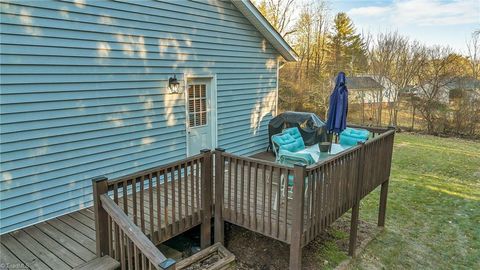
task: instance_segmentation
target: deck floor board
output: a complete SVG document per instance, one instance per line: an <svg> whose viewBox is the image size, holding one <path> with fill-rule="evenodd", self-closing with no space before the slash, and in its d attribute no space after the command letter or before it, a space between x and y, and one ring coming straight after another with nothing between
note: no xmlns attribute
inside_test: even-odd
<svg viewBox="0 0 480 270"><path fill-rule="evenodd" d="M37 269L39 270L52 269L46 265L41 259L36 256L29 250L20 242L13 236L14 232L5 236L2 235L1 240L2 244L21 261L24 265L33 270ZM4 262L8 264L10 262Z"/></svg>
<svg viewBox="0 0 480 270"><path fill-rule="evenodd" d="M8 264L4 265L8 268L21 268L24 266L23 262L16 257L4 244L0 243L0 258L1 262L8 262Z"/></svg>
<svg viewBox="0 0 480 270"><path fill-rule="evenodd" d="M93 220L86 216L80 213L80 211L78 212L76 212L68 214L69 216L92 229L95 230L95 224L94 220Z"/></svg>
<svg viewBox="0 0 480 270"><path fill-rule="evenodd" d="M60 257L56 255L43 245L40 242L44 243L43 239L39 238L35 239L28 234L22 229L18 231L14 234L15 239L21 243L25 247L35 256L43 261L47 265L52 269L59 270L69 269L71 267L63 261Z"/></svg>
<svg viewBox="0 0 480 270"><path fill-rule="evenodd" d="M36 227L56 241L64 248L71 251L78 256L84 261L89 261L95 257L95 253L78 243L68 235L68 232L64 232L60 231L46 222L35 225Z"/></svg>
<svg viewBox="0 0 480 270"><path fill-rule="evenodd" d="M84 262L82 259L70 250L65 248L59 243L43 232L35 226L32 226L24 229L24 231L28 233L31 237L35 239L39 242L48 250L52 251L56 251L56 255L67 263L70 267L74 267Z"/></svg>
<svg viewBox="0 0 480 270"><path fill-rule="evenodd" d="M46 222L48 223L48 224L54 227L59 231L63 232L78 243L89 250L93 253L97 252L96 251L96 245L95 241L89 238L85 235L78 231L74 228L65 223L58 219L53 219Z"/></svg>
<svg viewBox="0 0 480 270"><path fill-rule="evenodd" d="M92 240L95 241L95 230L85 225L77 220L73 218L68 215L65 215L58 218L58 219L78 231Z"/></svg>

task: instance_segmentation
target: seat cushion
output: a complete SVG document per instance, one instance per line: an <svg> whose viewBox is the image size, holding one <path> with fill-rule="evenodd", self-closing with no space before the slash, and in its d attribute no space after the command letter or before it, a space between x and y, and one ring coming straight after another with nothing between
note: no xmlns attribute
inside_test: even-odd
<svg viewBox="0 0 480 270"><path fill-rule="evenodd" d="M296 152L305 149L305 146L302 138L296 127L297 131L298 132L292 131L288 131L292 129L286 129L283 133L276 135L272 136L272 142L276 144L279 150L285 150L291 152Z"/></svg>
<svg viewBox="0 0 480 270"><path fill-rule="evenodd" d="M305 145L302 137L300 132L297 127L292 127L294 128L289 128L284 130L282 133L283 134L288 134L296 140L294 141L296 141L294 145L289 146L289 149L285 149L294 152L299 151L305 149Z"/></svg>
<svg viewBox="0 0 480 270"><path fill-rule="evenodd" d="M281 133L283 134L279 134L272 136L272 142L275 143L278 148L281 149L284 147L284 146L293 144L297 141L289 134L285 134Z"/></svg>
<svg viewBox="0 0 480 270"><path fill-rule="evenodd" d="M348 136L362 139L366 140L370 136L370 132L368 130L362 129L346 128L342 133L341 131L341 135L345 135Z"/></svg>
<svg viewBox="0 0 480 270"><path fill-rule="evenodd" d="M342 145L351 146L355 145L359 142L364 142L369 139L370 133L368 130L363 129L359 129L347 128L340 135L340 139L339 143Z"/></svg>

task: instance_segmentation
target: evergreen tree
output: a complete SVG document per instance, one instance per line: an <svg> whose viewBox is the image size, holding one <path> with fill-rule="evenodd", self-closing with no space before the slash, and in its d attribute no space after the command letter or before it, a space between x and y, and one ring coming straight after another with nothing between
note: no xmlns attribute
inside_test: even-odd
<svg viewBox="0 0 480 270"><path fill-rule="evenodd" d="M366 69L366 47L360 35L356 34L356 30L353 23L346 13L340 12L335 17L329 45L331 55L330 59L331 63L330 62L331 69L334 74L338 73L339 71L343 71L350 75L360 72Z"/></svg>

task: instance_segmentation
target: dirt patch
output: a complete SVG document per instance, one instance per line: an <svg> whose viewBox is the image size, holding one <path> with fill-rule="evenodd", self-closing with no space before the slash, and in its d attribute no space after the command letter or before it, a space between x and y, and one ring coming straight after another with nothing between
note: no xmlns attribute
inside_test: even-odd
<svg viewBox="0 0 480 270"><path fill-rule="evenodd" d="M289 257L289 246L283 243L245 229L232 225L226 227L225 242L226 248L234 254L237 260L236 269L241 270L265 270L288 269ZM302 261L303 269L329 269L334 268L340 263L348 259L348 251L350 222L349 217L342 217L316 239L303 248ZM359 226L357 242L358 247L363 246L372 239L379 231L375 225L360 221Z"/></svg>

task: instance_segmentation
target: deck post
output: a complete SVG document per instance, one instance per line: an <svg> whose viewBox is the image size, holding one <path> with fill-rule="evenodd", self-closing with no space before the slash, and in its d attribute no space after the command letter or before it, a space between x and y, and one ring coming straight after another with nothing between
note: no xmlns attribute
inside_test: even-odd
<svg viewBox="0 0 480 270"><path fill-rule="evenodd" d="M380 227L384 227L385 225L386 210L387 202L388 187L389 183L389 179L386 180L386 181L382 183L381 187L380 198L379 207L378 222L378 226Z"/></svg>
<svg viewBox="0 0 480 270"><path fill-rule="evenodd" d="M203 155L203 164L201 172L201 202L202 212L201 235L200 244L202 249L203 249L211 245L211 229L212 207L212 193L213 190L212 183L213 185L212 178L213 165L212 160L212 152L208 149L204 149L200 151Z"/></svg>
<svg viewBox="0 0 480 270"><path fill-rule="evenodd" d="M354 256L355 254L357 235L359 215L359 209L361 196L361 192L363 184L364 167L365 151L364 147L365 143L360 141L358 144L360 145L359 156L357 172L357 179L355 196L353 205L352 209L351 220L350 236L349 243L349 249L348 256Z"/></svg>
<svg viewBox="0 0 480 270"><path fill-rule="evenodd" d="M110 255L108 249L109 249L108 236L108 214L102 206L101 204L100 195L108 193L108 187L107 183L108 179L104 176L100 176L92 179L93 192L94 210L95 219L96 239L96 254L99 258L105 255Z"/></svg>
<svg viewBox="0 0 480 270"><path fill-rule="evenodd" d="M349 248L348 255L353 257L355 254L358 225L359 215L359 202L357 202L352 206L351 221L350 235L349 244Z"/></svg>
<svg viewBox="0 0 480 270"><path fill-rule="evenodd" d="M387 178L387 180L382 183L381 187L380 198L379 207L378 222L378 226L380 227L384 227L385 225L386 214L387 200L388 192L389 178ZM391 164L392 158L392 153L393 152L389 151L388 155L389 157L389 162L388 171L390 175ZM392 125L393 126L388 126L389 131L390 130L396 130L396 127ZM393 133L392 136L392 143L393 145L393 141L395 133ZM393 150L394 149L390 149L388 150Z"/></svg>
<svg viewBox="0 0 480 270"><path fill-rule="evenodd" d="M215 211L214 220L215 218L214 226L215 230L214 235L214 239L215 243L220 242L223 246L224 242L224 225L223 212L224 190L224 165L223 161L222 154L225 150L221 148L216 148L215 151Z"/></svg>
<svg viewBox="0 0 480 270"><path fill-rule="evenodd" d="M291 239L290 244L290 248L289 269L294 270L301 269L302 259L302 242L303 234L304 212L304 199L305 191L304 193L306 170L306 165L302 164L294 164L294 180L293 191L292 214Z"/></svg>

